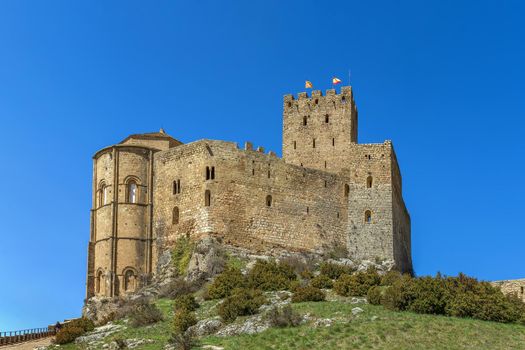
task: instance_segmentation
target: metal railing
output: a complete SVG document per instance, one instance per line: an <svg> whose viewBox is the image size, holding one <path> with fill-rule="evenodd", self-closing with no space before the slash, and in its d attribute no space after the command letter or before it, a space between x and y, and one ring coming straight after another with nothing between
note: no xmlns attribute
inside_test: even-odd
<svg viewBox="0 0 525 350"><path fill-rule="evenodd" d="M0 332L0 346L18 343L32 340L46 337L51 336L55 334L54 328L48 327L44 328L37 328L22 330L14 331Z"/></svg>

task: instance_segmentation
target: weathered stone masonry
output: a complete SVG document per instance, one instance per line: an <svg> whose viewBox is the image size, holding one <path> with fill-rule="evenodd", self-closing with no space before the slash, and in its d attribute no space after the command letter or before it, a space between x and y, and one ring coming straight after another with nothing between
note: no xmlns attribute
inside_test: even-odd
<svg viewBox="0 0 525 350"><path fill-rule="evenodd" d="M131 135L120 143L101 150L94 155L93 182L93 204L88 259L87 296L101 295L116 296L131 292L143 285L155 274L157 257L183 234L196 239L208 235L220 237L224 243L264 253L276 248L298 251L325 252L344 247L352 259L373 259L378 258L394 260L398 270L411 272L410 219L402 198L401 177L391 141L380 144L357 144L357 110L350 87L342 87L340 95L329 89L324 97L320 91L313 91L311 98L302 92L297 99L290 95L284 96L283 115L283 159L279 158L272 152L265 154L261 147L255 150L249 142L241 149L233 142L204 140L183 144L161 131L157 133Z"/></svg>

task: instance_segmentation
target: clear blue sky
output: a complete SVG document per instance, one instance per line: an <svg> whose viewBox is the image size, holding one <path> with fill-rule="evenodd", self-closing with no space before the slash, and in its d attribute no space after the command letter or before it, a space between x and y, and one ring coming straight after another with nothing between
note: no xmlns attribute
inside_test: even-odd
<svg viewBox="0 0 525 350"><path fill-rule="evenodd" d="M4 0L0 2L0 178L2 199L0 203L0 326L1 330L43 326L56 320L79 315L84 296L93 152L135 133L156 131L161 127L183 143L203 138L253 142L280 153L282 95L302 91L307 78L319 89L329 88L332 74L347 82L350 68L359 111L359 142L393 140L403 175L405 201L412 218L413 259L417 274L456 274L461 271L485 280L525 277L525 178L525 146L522 136L525 129L525 26L525 4L521 1L267 1L106 1Z"/></svg>

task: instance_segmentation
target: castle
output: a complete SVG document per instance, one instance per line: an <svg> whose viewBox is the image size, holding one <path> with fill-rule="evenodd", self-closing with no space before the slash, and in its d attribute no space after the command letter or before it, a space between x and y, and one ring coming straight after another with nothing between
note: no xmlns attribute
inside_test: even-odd
<svg viewBox="0 0 525 350"><path fill-rule="evenodd" d="M345 251L350 259L392 259L397 269L403 272L412 272L410 217L403 200L401 175L391 141L378 144L357 144L358 113L351 87L342 87L338 95L334 89L323 92L301 93L297 96L284 95L282 159L272 152L265 153L262 147L254 148L248 141L242 150L234 142L202 140L184 144L163 132L131 135L119 143L100 150L93 157L93 188L90 237L88 252L87 297L125 295L143 286L155 273L159 254L172 246L175 240L182 235L198 238L210 235L220 238L224 243L258 252L268 252L276 248L294 251L325 252L336 249Z"/></svg>

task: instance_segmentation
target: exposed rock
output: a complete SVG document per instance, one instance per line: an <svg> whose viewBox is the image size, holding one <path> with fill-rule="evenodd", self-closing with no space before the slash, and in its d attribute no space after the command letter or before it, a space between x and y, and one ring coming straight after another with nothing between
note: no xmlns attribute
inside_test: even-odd
<svg viewBox="0 0 525 350"><path fill-rule="evenodd" d="M367 299L363 297L352 297L351 301L350 302L351 304L366 303L367 303Z"/></svg>
<svg viewBox="0 0 525 350"><path fill-rule="evenodd" d="M188 328L187 332L190 332L199 337L209 335L214 333L223 326L223 323L219 317L214 318L206 319L200 321L196 324Z"/></svg>
<svg viewBox="0 0 525 350"><path fill-rule="evenodd" d="M186 278L189 281L196 281L209 278L223 271L225 266L225 255L224 250L218 242L211 237L206 237L198 242L195 247L194 251L189 262Z"/></svg>
<svg viewBox="0 0 525 350"><path fill-rule="evenodd" d="M100 324L102 321L107 320L110 315L115 312L120 306L120 302L114 298L100 297L91 297L85 304L82 311L82 315L87 318L91 320L96 324Z"/></svg>
<svg viewBox="0 0 525 350"><path fill-rule="evenodd" d="M318 319L313 322L313 327L328 327L332 326L333 322L335 322L331 319L327 318L325 319Z"/></svg>
<svg viewBox="0 0 525 350"><path fill-rule="evenodd" d="M380 317L376 316L372 316L371 319L371 321L374 321L378 319Z"/></svg>
<svg viewBox="0 0 525 350"><path fill-rule="evenodd" d="M218 331L217 334L219 336L232 336L242 334L254 334L262 332L271 327L268 321L264 319L262 315L258 314L248 318L242 323L234 323L226 326Z"/></svg>
<svg viewBox="0 0 525 350"><path fill-rule="evenodd" d="M353 309L352 307L351 313L352 311L352 315L356 316L357 315L365 311L362 308L358 307L354 307Z"/></svg>
<svg viewBox="0 0 525 350"><path fill-rule="evenodd" d="M108 336L126 328L125 326L121 325L117 325L110 323L103 326L96 327L93 331L89 332L82 336L78 337L74 342L78 344L81 343L85 343L90 344L102 340Z"/></svg>
<svg viewBox="0 0 525 350"><path fill-rule="evenodd" d="M204 349L217 350L224 350L224 348L219 346L209 345L205 345L201 347Z"/></svg>

